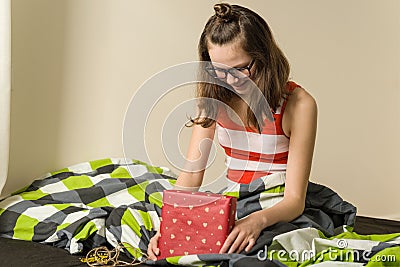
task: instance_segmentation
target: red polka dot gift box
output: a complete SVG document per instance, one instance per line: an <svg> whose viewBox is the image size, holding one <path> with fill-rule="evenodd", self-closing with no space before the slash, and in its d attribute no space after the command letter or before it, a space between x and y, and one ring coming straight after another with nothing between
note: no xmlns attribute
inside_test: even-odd
<svg viewBox="0 0 400 267"><path fill-rule="evenodd" d="M237 199L234 197L211 193L203 192L195 192L179 190L164 190L163 195L163 202L162 215L160 229L160 235L158 246L160 250L159 258L163 258L175 256L181 256L195 254L205 254L218 253L235 224L235 218Z"/></svg>

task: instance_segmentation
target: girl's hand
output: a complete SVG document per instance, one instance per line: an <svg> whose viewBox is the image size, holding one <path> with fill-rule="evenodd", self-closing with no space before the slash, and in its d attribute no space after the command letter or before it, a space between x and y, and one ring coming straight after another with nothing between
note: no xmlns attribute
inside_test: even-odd
<svg viewBox="0 0 400 267"><path fill-rule="evenodd" d="M226 253L228 250L228 253L239 253L245 249L246 252L249 252L256 242L263 228L262 224L260 224L260 220L258 217L259 214L253 213L246 217L237 221L234 227L224 243L219 253Z"/></svg>
<svg viewBox="0 0 400 267"><path fill-rule="evenodd" d="M148 258L155 261L157 260L157 255L159 255L158 241L160 236L160 232L158 231L155 236L153 236L150 240L148 247L148 249L147 253L149 257Z"/></svg>

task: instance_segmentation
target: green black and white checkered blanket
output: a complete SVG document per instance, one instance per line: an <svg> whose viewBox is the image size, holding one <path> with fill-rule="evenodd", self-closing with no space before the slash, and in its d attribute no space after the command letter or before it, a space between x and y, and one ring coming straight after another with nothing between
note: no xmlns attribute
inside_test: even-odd
<svg viewBox="0 0 400 267"><path fill-rule="evenodd" d="M162 194L164 189L172 189L177 177L165 168L151 166L139 161L123 159L105 159L80 164L48 174L36 180L32 184L0 201L0 236L5 237L40 242L67 249L72 254L79 253L102 245L115 246L125 241L138 250L127 247L128 255L141 259L141 252L146 252L149 240L159 228L162 204ZM316 256L338 244L342 252L357 248L369 251L380 251L389 247L393 250L398 249L398 235L371 237L358 236L350 231L355 219L355 207L344 201L334 192L328 188L310 182L308 187L306 205L303 215L289 223L280 223L264 230L253 249L248 254L203 254L169 258L155 262L146 261L150 264L165 265L169 263L181 265L197 265L227 263L231 266L239 266L244 263L267 261L272 264L310 265L322 261L327 264L331 260L312 257L298 259L277 257L272 250L280 252L279 256L288 255L297 249L301 252L314 248ZM285 173L277 173L254 181L248 185L233 184L218 193L238 197L236 220L242 218L255 211L272 206L283 198ZM351 240L369 239L367 244L355 246ZM335 240L346 242L347 247L342 247ZM353 257L342 261L353 261L364 262Z"/></svg>

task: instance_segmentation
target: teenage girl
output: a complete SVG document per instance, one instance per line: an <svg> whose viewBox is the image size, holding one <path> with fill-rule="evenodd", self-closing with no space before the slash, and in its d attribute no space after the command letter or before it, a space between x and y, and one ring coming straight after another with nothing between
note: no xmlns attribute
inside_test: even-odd
<svg viewBox="0 0 400 267"><path fill-rule="evenodd" d="M241 253L244 249L247 253L254 245L262 230L280 221L288 222L301 215L304 209L307 185L311 168L317 125L317 106L313 97L305 90L295 83L289 80L289 63L273 38L271 31L264 19L254 12L242 6L221 3L214 6L215 13L207 22L201 36L198 47L200 60L210 62L207 71L209 75L225 83L229 89L210 83L202 83L198 85L197 96L216 99L230 108L199 105L199 117L193 119L193 129L187 157L188 162L198 162L197 166L182 172L176 182L176 188L199 188L202 183L210 146L200 145L205 140L213 140L215 132L226 153L228 169L227 178L238 183L247 183L275 172L286 172L284 199L272 207L255 212L237 222L221 248L220 253ZM148 252L150 259L156 260L159 253L158 244L159 232L149 241ZM260 101L253 97L255 90L260 90L266 101ZM236 120L232 113L238 114ZM256 84L257 89L249 84ZM248 98L252 104L248 105ZM261 116L256 116L254 111Z"/></svg>

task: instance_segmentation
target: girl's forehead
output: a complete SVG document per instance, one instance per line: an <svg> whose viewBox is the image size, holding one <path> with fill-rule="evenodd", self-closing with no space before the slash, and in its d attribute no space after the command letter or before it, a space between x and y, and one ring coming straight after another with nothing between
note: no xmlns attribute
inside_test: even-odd
<svg viewBox="0 0 400 267"><path fill-rule="evenodd" d="M251 59L250 55L246 52L243 49L239 42L235 42L221 45L212 44L210 41L208 44L208 52L210 56L211 61L214 62L221 63L228 66L233 67L239 67L248 64Z"/></svg>

